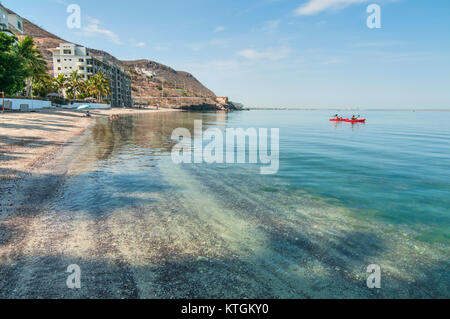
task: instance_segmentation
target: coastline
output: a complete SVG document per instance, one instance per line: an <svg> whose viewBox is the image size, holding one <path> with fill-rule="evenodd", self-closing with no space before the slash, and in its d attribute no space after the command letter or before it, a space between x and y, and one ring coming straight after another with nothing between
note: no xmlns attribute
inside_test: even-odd
<svg viewBox="0 0 450 319"><path fill-rule="evenodd" d="M152 113L180 111L175 109L161 109L157 110L149 109L124 109L119 108L107 110L91 110L92 118L84 118L84 112L72 110L42 110L38 112L28 113L0 113L0 180L3 182L12 179L20 178L21 175L30 173L35 169L45 164L70 140L84 133L91 123L98 117L107 117L114 114L121 115L126 115L144 113Z"/></svg>
<svg viewBox="0 0 450 319"><path fill-rule="evenodd" d="M96 118L107 117L114 114L123 115L169 112L180 111L175 109L161 109L157 110L147 109L111 109L109 110L91 110L92 118L84 118L84 112L69 110L43 110L31 113L0 113L0 222L10 215L18 210L24 210L25 204L29 199L30 194L26 194L30 186L27 180L34 180L32 177L46 174L56 176L63 166L55 162L64 152L75 152L70 147L75 141L85 135L91 125L95 122ZM28 203L35 206L40 199L34 198ZM42 184L42 188L47 188L50 181L46 181ZM65 173L60 171L61 175Z"/></svg>

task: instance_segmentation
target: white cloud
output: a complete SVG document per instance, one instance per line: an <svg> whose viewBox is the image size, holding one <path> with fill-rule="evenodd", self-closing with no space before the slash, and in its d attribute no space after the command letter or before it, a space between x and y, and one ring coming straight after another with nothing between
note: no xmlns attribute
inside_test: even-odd
<svg viewBox="0 0 450 319"><path fill-rule="evenodd" d="M350 5L367 2L371 0L310 0L295 10L295 15L312 15L328 10L338 10L346 7Z"/></svg>
<svg viewBox="0 0 450 319"><path fill-rule="evenodd" d="M146 46L145 42L139 42L135 45L138 47L145 47Z"/></svg>
<svg viewBox="0 0 450 319"><path fill-rule="evenodd" d="M270 48L266 50L262 51L257 51L253 49L247 49L237 52L237 55L245 58L251 60L259 60L263 59L270 60L278 60L283 59L289 56L292 51L289 47L283 47L276 49Z"/></svg>
<svg viewBox="0 0 450 319"><path fill-rule="evenodd" d="M105 37L112 42L116 44L121 45L123 44L120 40L119 36L117 34L110 30L101 28L101 24L100 20L92 18L87 18L88 22L87 26L82 28L82 32L84 36L97 37Z"/></svg>
<svg viewBox="0 0 450 319"><path fill-rule="evenodd" d="M218 26L218 27L214 29L215 34L216 33L223 32L225 29L226 28L222 26Z"/></svg>
<svg viewBox="0 0 450 319"><path fill-rule="evenodd" d="M277 31L280 24L280 20L271 20L266 22L263 28L263 32L264 31L268 33L273 33Z"/></svg>

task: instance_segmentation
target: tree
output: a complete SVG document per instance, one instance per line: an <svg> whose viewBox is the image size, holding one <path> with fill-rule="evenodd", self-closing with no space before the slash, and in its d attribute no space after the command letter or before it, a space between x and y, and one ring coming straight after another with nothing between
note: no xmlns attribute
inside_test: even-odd
<svg viewBox="0 0 450 319"><path fill-rule="evenodd" d="M27 73L24 67L23 59L14 52L15 36L9 36L4 33L0 32L0 91L4 91L8 95L12 95L22 91L24 87L24 81L27 75Z"/></svg>
<svg viewBox="0 0 450 319"><path fill-rule="evenodd" d="M34 43L33 38L27 36L19 41L18 44L13 47L14 52L24 60L24 66L27 73L26 84L26 97L32 97L32 93L33 83L37 81L42 77L46 76L48 70L46 61L41 52Z"/></svg>
<svg viewBox="0 0 450 319"><path fill-rule="evenodd" d="M105 97L108 98L111 92L110 86L111 86L110 80L107 78L103 72L99 72L99 73L93 76L89 79L88 84L89 91L91 96L94 96L97 100L97 101L101 102Z"/></svg>
<svg viewBox="0 0 450 319"><path fill-rule="evenodd" d="M89 90L89 81L81 81L79 86L79 90L78 97L80 99L84 99L91 96Z"/></svg>
<svg viewBox="0 0 450 319"><path fill-rule="evenodd" d="M100 103L105 97L106 99L110 96L111 92L111 84L110 80L106 77L104 73L101 72L97 74L96 77L98 77L98 87L99 99Z"/></svg>
<svg viewBox="0 0 450 319"><path fill-rule="evenodd" d="M82 87L82 81L83 83L82 76L77 72L79 71L73 71L67 79L67 83L68 93L73 97L71 98L76 99L78 94L80 91Z"/></svg>
<svg viewBox="0 0 450 319"><path fill-rule="evenodd" d="M63 74L59 74L55 79L54 77L54 83L58 91L58 93L62 95L63 96L64 91L66 88L67 79Z"/></svg>
<svg viewBox="0 0 450 319"><path fill-rule="evenodd" d="M54 93L58 92L58 87L56 86L55 79L50 76L51 75L47 75L42 77L37 80L39 81L34 82L33 89L33 94L34 96L38 96L44 98L50 93Z"/></svg>

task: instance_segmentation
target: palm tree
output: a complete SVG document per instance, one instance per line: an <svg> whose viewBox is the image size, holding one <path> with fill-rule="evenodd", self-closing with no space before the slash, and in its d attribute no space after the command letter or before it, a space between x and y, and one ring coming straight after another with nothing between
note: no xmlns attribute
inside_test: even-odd
<svg viewBox="0 0 450 319"><path fill-rule="evenodd" d="M81 86L83 81L82 80L82 76L77 72L79 71L73 71L70 75L67 80L67 86L69 90L70 90L72 94L74 99L78 98L77 97L77 94L80 93Z"/></svg>
<svg viewBox="0 0 450 319"><path fill-rule="evenodd" d="M26 80L26 97L32 97L32 93L33 83L37 81L42 77L46 76L48 68L45 59L40 51L34 43L33 38L27 36L20 40L19 40L18 44L14 46L14 52L24 60L25 68L28 76Z"/></svg>
<svg viewBox="0 0 450 319"><path fill-rule="evenodd" d="M102 101L104 97L108 98L110 94L111 90L110 89L111 84L109 79L107 78L103 72L99 72L99 73L91 77L89 85L91 94L96 97L97 101L101 102Z"/></svg>
<svg viewBox="0 0 450 319"><path fill-rule="evenodd" d="M89 88L90 81L83 81L85 80L81 81L78 88L79 88L78 94L78 98L80 99L84 99L91 96L90 93L90 86Z"/></svg>
<svg viewBox="0 0 450 319"><path fill-rule="evenodd" d="M91 97L96 97L97 95L97 79L95 76L91 76L85 83L85 90L86 96Z"/></svg>
<svg viewBox="0 0 450 319"><path fill-rule="evenodd" d="M58 89L55 84L54 78L53 78L49 75L45 75L47 76L40 77L38 81L34 82L33 89L33 95L45 98L49 93L55 93L59 90Z"/></svg>
<svg viewBox="0 0 450 319"><path fill-rule="evenodd" d="M100 101L102 101L105 96L106 99L110 96L111 92L111 83L110 79L106 77L104 73L101 72L98 74L97 75L99 79L99 87Z"/></svg>
<svg viewBox="0 0 450 319"><path fill-rule="evenodd" d="M54 82L59 94L63 95L64 91L64 89L66 89L67 78L62 74L59 74L55 79L54 77Z"/></svg>

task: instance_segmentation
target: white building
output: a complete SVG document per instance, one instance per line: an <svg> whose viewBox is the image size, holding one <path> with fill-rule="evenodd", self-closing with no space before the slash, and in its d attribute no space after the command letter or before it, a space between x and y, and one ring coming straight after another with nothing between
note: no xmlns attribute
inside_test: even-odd
<svg viewBox="0 0 450 319"><path fill-rule="evenodd" d="M17 35L21 35L24 33L23 28L23 22L22 18L15 14L9 14L8 16L8 20L9 28Z"/></svg>
<svg viewBox="0 0 450 319"><path fill-rule="evenodd" d="M73 44L65 43L56 48L51 50L53 54L53 58L54 72L55 76L59 74L70 75L73 71L77 71L84 79L88 79L90 75L94 74L92 67L92 57L89 56L88 51L85 47L80 47Z"/></svg>
<svg viewBox="0 0 450 319"><path fill-rule="evenodd" d="M118 66L110 62L103 57L91 56L87 48L68 43L62 43L59 47L52 50L53 56L53 69L55 78L60 74L68 76L76 70L86 80L102 71L111 81L111 106L116 107L132 107L131 88L131 78L125 71Z"/></svg>
<svg viewBox="0 0 450 319"><path fill-rule="evenodd" d="M22 35L23 33L23 22L22 18L21 18L15 14L10 13L2 7L0 7L0 31L11 35Z"/></svg>
<svg viewBox="0 0 450 319"><path fill-rule="evenodd" d="M8 29L8 14L4 9L0 7L0 30Z"/></svg>
<svg viewBox="0 0 450 319"><path fill-rule="evenodd" d="M154 78L156 77L155 73L154 73L151 71L149 71L143 68L141 68L141 72L146 76L149 78Z"/></svg>

